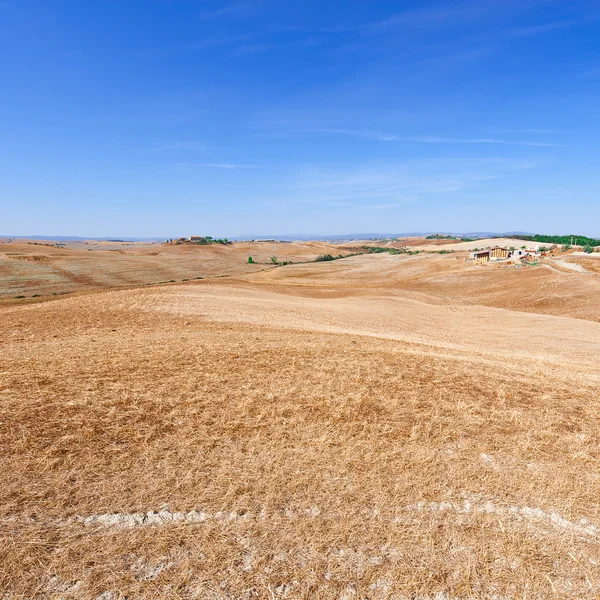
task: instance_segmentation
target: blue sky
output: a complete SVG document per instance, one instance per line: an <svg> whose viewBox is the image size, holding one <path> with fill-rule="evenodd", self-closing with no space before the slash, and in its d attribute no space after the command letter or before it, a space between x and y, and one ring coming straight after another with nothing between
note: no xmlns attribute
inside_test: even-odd
<svg viewBox="0 0 600 600"><path fill-rule="evenodd" d="M433 231L526 231L600 235L600 2L585 0L470 0L451 2L241 0L237 1L151 0L0 0L0 234L25 235L139 236L216 235Z"/></svg>

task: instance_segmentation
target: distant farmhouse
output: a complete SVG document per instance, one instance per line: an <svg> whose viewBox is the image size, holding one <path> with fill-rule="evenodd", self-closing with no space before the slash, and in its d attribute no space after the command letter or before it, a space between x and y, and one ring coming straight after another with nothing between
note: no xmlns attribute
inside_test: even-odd
<svg viewBox="0 0 600 600"><path fill-rule="evenodd" d="M516 249L497 246L496 247L480 250L476 250L470 253L469 259L480 264L495 261L506 261L511 259L516 260L526 260L530 258L539 256L540 252L539 247L528 249ZM557 246L554 246L549 249L555 248Z"/></svg>

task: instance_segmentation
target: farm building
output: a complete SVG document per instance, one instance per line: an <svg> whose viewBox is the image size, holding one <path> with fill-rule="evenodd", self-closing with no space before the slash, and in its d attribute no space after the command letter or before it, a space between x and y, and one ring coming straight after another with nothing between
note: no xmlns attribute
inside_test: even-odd
<svg viewBox="0 0 600 600"><path fill-rule="evenodd" d="M508 249L504 247L497 246L495 247L471 252L469 258L477 263L484 263L509 260L512 259L524 260L538 255L538 251L535 249L516 249L512 248Z"/></svg>
<svg viewBox="0 0 600 600"><path fill-rule="evenodd" d="M490 261L490 257L491 251L489 250L483 250L479 251L475 251L470 254L471 259L478 263L486 263Z"/></svg>
<svg viewBox="0 0 600 600"><path fill-rule="evenodd" d="M530 249L518 249L511 251L509 257L512 257L521 259L525 258L530 255L534 255L537 253L536 250Z"/></svg>
<svg viewBox="0 0 600 600"><path fill-rule="evenodd" d="M490 258L495 259L505 259L509 258L509 250L505 248L497 246L495 247L490 249Z"/></svg>

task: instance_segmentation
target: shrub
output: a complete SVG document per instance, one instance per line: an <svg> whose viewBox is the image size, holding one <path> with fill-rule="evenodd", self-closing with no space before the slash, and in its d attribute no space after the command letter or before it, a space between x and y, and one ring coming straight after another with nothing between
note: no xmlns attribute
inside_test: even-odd
<svg viewBox="0 0 600 600"><path fill-rule="evenodd" d="M271 259L271 264L277 264L277 257L275 256L271 256L270 261Z"/></svg>
<svg viewBox="0 0 600 600"><path fill-rule="evenodd" d="M584 247L584 252L589 254L594 252L594 248L590 245L589 244L585 246Z"/></svg>
<svg viewBox="0 0 600 600"><path fill-rule="evenodd" d="M254 264L254 260L253 260L252 256L249 256L247 260L247 263L250 264Z"/></svg>
<svg viewBox="0 0 600 600"><path fill-rule="evenodd" d="M23 295L18 295L13 298L18 299L22 299L26 297Z"/></svg>
<svg viewBox="0 0 600 600"><path fill-rule="evenodd" d="M367 250L369 254L370 253L381 253L388 252L389 248L377 246L361 246L361 248Z"/></svg>

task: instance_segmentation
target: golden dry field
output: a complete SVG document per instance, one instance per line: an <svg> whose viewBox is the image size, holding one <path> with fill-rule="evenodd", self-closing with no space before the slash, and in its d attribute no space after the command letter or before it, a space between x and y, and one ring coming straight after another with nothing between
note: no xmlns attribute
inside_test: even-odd
<svg viewBox="0 0 600 600"><path fill-rule="evenodd" d="M318 242L288 243L267 242L253 243L239 242L229 246L217 244L204 246L194 244L168 245L156 243L73 242L57 247L54 242L41 242L18 240L7 243L0 239L0 301L13 299L17 296L44 297L92 290L154 284L248 273L271 267L270 260L273 255L280 261L307 261L332 251L340 252L340 248ZM248 255L259 264L247 264Z"/></svg>
<svg viewBox="0 0 600 600"><path fill-rule="evenodd" d="M0 599L194 599L476 600L598 599L600 592L600 280L594 257L569 257L517 269L478 267L463 260L466 254L362 255L331 262L276 266L246 264L245 259L311 260L318 254L352 251L324 244L237 244L230 248L143 245L116 249L55 248L14 243L0 247L0 279L5 299L0 307ZM43 294L40 298L15 300L18 290ZM50 258L14 258L10 251ZM54 297L52 291L89 292ZM170 285L141 285L174 279Z"/></svg>

